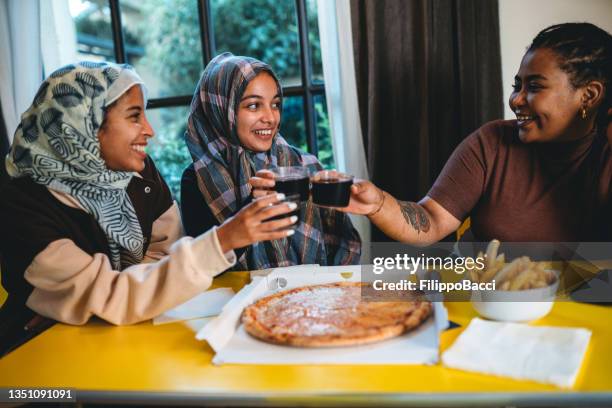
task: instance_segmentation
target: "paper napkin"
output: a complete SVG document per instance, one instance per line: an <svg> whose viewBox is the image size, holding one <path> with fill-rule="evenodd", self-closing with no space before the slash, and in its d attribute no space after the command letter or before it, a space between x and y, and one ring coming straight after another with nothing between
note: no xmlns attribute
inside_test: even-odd
<svg viewBox="0 0 612 408"><path fill-rule="evenodd" d="M532 380L564 387L570 387L574 384L587 349L591 334L589 330L578 328L531 326L526 324L494 322L474 318L465 330L442 356L442 364L448 367L524 380Z"/></svg>
<svg viewBox="0 0 612 408"><path fill-rule="evenodd" d="M155 325L175 322L179 321L199 318L213 316L220 314L225 304L233 297L234 293L231 288L219 288L204 292L198 295L184 303L154 318L152 323Z"/></svg>

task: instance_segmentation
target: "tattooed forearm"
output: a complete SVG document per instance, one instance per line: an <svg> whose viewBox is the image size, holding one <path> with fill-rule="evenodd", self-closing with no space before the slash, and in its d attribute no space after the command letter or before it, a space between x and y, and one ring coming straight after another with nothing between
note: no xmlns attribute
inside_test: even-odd
<svg viewBox="0 0 612 408"><path fill-rule="evenodd" d="M413 227L418 233L423 232L425 233L429 231L430 227L430 221L427 213L421 206L416 203L412 202L401 201L397 200L399 205L402 213L407 223Z"/></svg>

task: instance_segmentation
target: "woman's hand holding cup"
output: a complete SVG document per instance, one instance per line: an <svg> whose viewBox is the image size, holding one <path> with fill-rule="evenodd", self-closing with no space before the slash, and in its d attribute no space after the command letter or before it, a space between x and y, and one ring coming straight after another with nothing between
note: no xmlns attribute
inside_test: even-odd
<svg viewBox="0 0 612 408"><path fill-rule="evenodd" d="M252 196L255 198L263 197L272 194L277 194L274 190L275 184L275 177L273 172L269 170L259 170L255 175L249 179L249 183L252 188Z"/></svg>
<svg viewBox="0 0 612 408"><path fill-rule="evenodd" d="M384 198L383 192L370 181L360 179L356 179L351 187L351 194L349 204L347 207L337 208L336 209L341 211L355 214L366 215L372 214L381 208Z"/></svg>
<svg viewBox="0 0 612 408"><path fill-rule="evenodd" d="M285 199L284 194L280 194L272 193L256 199L248 205L244 207L235 215L224 222L217 230L217 235L222 249L224 253L234 249L244 247L260 241L274 240L284 238L293 235L294 230L287 228L296 223L298 217L294 216L284 218L276 220L269 220L270 218L289 213L295 210L297 206L294 202L278 202Z"/></svg>

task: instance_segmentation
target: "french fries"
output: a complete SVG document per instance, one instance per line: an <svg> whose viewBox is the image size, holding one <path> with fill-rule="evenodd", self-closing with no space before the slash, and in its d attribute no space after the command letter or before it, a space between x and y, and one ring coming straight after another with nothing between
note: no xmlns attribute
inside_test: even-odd
<svg viewBox="0 0 612 408"><path fill-rule="evenodd" d="M531 261L529 257L525 256L517 258L506 264L505 254L498 254L500 243L498 240L492 240L489 244L486 251L486 256L479 252L478 257L486 257L484 269L473 269L469 271L471 279L475 282L488 282L495 280L497 287L502 290L507 290L514 291L545 287L551 285L556 279L555 274L551 271L546 269L543 263Z"/></svg>

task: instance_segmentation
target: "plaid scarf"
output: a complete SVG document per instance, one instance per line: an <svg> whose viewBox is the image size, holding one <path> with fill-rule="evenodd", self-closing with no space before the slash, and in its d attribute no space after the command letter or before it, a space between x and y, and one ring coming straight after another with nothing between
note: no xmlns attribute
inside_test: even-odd
<svg viewBox="0 0 612 408"><path fill-rule="evenodd" d="M275 74L267 64L252 58L223 53L212 60L203 72L192 101L185 139L193 160L199 188L214 216L220 224L235 214L250 201L251 188L248 181L258 170L289 166L304 166L311 172L321 170L322 166L314 156L303 152L287 143L278 133L275 137L270 150L265 152L253 152L241 146L237 133L237 111L240 100L249 82L262 72L266 72L274 78L281 96L281 87ZM322 265L355 264L359 262L361 243L358 234L345 214L334 210L315 207L310 200L301 204L300 220L293 236L279 240L255 243L241 255L235 269L261 269L273 267L316 263Z"/></svg>
<svg viewBox="0 0 612 408"><path fill-rule="evenodd" d="M105 108L122 96L128 89L137 84L142 85L142 81L130 66L98 62L82 62L62 67L51 74L41 85L30 108L23 114L10 150L6 158L6 168L11 177L30 177L34 182L71 195L96 219L107 237L113 266L117 271L143 260L144 240L139 221L126 189L134 173L109 170L101 156L97 134L103 121Z"/></svg>

